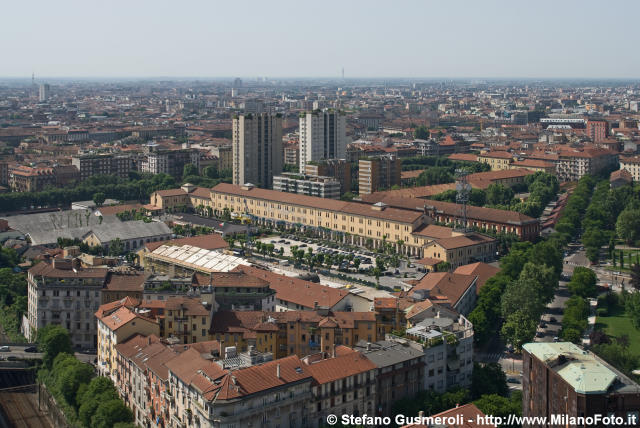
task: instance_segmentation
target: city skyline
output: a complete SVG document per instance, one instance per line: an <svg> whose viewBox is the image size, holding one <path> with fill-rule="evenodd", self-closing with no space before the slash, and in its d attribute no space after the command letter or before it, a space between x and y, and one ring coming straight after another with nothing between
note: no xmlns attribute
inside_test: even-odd
<svg viewBox="0 0 640 428"><path fill-rule="evenodd" d="M35 7L12 3L6 12L8 20L0 31L1 38L13 41L6 49L0 71L1 77L44 76L48 78L140 78L150 76L162 78L210 78L226 76L249 77L256 74L273 78L340 78L343 66L346 78L515 78L556 79L569 78L636 79L640 60L627 53L633 51L633 40L626 36L626 28L631 28L640 4L615 1L605 9L596 6L595 2L538 2L526 5L498 0L457 5L407 1L392 8L373 7L365 2L329 2L322 8L287 1L251 5L250 12L240 15L234 4L191 2L192 7L170 8L167 4L144 2L86 7L74 1L52 4L41 2ZM22 24L21 16L29 16L32 22L28 29Z"/></svg>

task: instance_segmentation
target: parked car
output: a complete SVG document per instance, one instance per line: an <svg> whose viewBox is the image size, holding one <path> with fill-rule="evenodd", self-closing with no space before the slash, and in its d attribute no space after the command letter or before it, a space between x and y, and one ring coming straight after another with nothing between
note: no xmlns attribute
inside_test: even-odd
<svg viewBox="0 0 640 428"><path fill-rule="evenodd" d="M544 337L544 332L540 331L538 331L535 333L535 337L540 338Z"/></svg>
<svg viewBox="0 0 640 428"><path fill-rule="evenodd" d="M19 359L16 356L12 355L8 356L7 356L6 360L9 361L16 361Z"/></svg>
<svg viewBox="0 0 640 428"><path fill-rule="evenodd" d="M546 328L547 326L547 324L543 322L542 321L539 325L539 328Z"/></svg>
<svg viewBox="0 0 640 428"><path fill-rule="evenodd" d="M38 351L37 347L33 346L31 346L24 349L24 352L30 353L34 353L38 352Z"/></svg>
<svg viewBox="0 0 640 428"><path fill-rule="evenodd" d="M514 377L509 377L508 379L507 377L507 382L510 383L519 384L521 383L519 379Z"/></svg>
<svg viewBox="0 0 640 428"><path fill-rule="evenodd" d="M550 317L549 320L549 322L554 323L558 322L556 321L558 320L554 317Z"/></svg>
<svg viewBox="0 0 640 428"><path fill-rule="evenodd" d="M553 342L559 342L559 339L556 335L553 339Z"/></svg>
<svg viewBox="0 0 640 428"><path fill-rule="evenodd" d="M0 346L0 352L10 352L11 350L9 346Z"/></svg>

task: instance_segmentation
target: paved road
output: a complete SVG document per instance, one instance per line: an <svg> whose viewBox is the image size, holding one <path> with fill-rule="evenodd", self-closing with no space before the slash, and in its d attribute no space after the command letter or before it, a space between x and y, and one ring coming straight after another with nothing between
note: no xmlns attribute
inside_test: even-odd
<svg viewBox="0 0 640 428"><path fill-rule="evenodd" d="M8 356L13 356L19 359L42 359L42 354L38 352L25 352L26 346L10 346L10 352L0 352L0 358L6 360ZM83 362L88 363L93 363L97 355L93 354L75 353L76 358Z"/></svg>

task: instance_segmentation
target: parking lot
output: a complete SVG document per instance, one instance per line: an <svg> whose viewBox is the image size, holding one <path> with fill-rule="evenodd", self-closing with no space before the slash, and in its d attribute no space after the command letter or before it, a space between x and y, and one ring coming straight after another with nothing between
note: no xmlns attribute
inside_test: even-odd
<svg viewBox="0 0 640 428"><path fill-rule="evenodd" d="M376 265L376 258L383 255L365 249L355 250L337 242L328 244L319 244L315 239L299 238L287 234L280 236L260 238L260 242L274 245L276 254L282 247L284 256L292 256L291 248L295 246L300 250L306 251L310 248L315 255L320 253L333 256L346 256L353 254L354 260L359 258L360 262L357 268L353 261L343 260L342 265L333 264L331 268L334 272L342 272L354 277L368 281L375 282L375 278L367 272ZM400 266L396 268L387 266L385 270L380 277L380 285L392 288L400 286L403 279L419 279L424 275L416 265L407 266L406 258L400 258ZM320 271L329 269L324 265L315 267Z"/></svg>

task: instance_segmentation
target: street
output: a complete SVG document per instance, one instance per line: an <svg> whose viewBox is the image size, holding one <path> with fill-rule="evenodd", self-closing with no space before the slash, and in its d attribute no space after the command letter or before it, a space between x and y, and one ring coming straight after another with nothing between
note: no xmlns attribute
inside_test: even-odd
<svg viewBox="0 0 640 428"><path fill-rule="evenodd" d="M10 348L10 352L0 352L0 360L7 360L9 356L15 357L17 360L24 359L42 359L42 353L36 352L25 352L25 349L36 345L19 346L15 346L11 345ZM75 352L74 356L81 361L86 363L93 364L95 359L98 356L95 354L88 354Z"/></svg>

